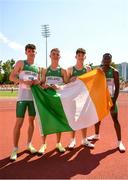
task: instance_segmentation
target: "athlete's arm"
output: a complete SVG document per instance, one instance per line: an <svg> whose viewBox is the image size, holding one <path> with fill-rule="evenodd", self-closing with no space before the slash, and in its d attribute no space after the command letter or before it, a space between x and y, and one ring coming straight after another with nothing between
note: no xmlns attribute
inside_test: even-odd
<svg viewBox="0 0 128 180"><path fill-rule="evenodd" d="M46 80L46 75L47 69L44 69L43 67L42 72L42 80L40 82L41 87L44 89L50 88L49 87L49 85L45 84Z"/></svg>
<svg viewBox="0 0 128 180"><path fill-rule="evenodd" d="M42 68L38 68L39 70L38 74L38 78L35 80L33 80L33 85L39 85L41 80L40 73L41 73L40 70Z"/></svg>
<svg viewBox="0 0 128 180"><path fill-rule="evenodd" d="M23 83L27 85L32 85L32 81L28 80L29 81L26 81L19 79L19 74L22 69L23 69L23 64L24 66L23 61L22 62L21 60L17 62L9 77L10 78L8 79L16 84Z"/></svg>
<svg viewBox="0 0 128 180"><path fill-rule="evenodd" d="M72 67L69 67L67 70L67 74L68 82L70 82L71 75L72 73L71 74L72 70Z"/></svg>
<svg viewBox="0 0 128 180"><path fill-rule="evenodd" d="M116 70L114 70L114 78L115 90L113 99L113 103L115 103L118 97L119 93L119 72Z"/></svg>
<svg viewBox="0 0 128 180"><path fill-rule="evenodd" d="M14 68L10 74L9 79L11 81L15 83L15 84L24 83L24 81L20 79L19 78L19 74L20 72L23 68L23 61L19 60L16 64Z"/></svg>
<svg viewBox="0 0 128 180"><path fill-rule="evenodd" d="M18 61L15 66L11 73L10 72L9 80L17 84L21 82L21 81L18 77L21 70L23 66L23 62L22 61Z"/></svg>
<svg viewBox="0 0 128 180"><path fill-rule="evenodd" d="M41 81L44 85L46 81L46 75L47 69L43 68L42 71L42 79Z"/></svg>
<svg viewBox="0 0 128 180"><path fill-rule="evenodd" d="M68 82L72 82L76 80L76 77L74 75L72 78L73 67L69 67L67 70Z"/></svg>
<svg viewBox="0 0 128 180"><path fill-rule="evenodd" d="M62 69L61 71L63 78L64 83L68 83L68 78L67 73L65 69Z"/></svg>

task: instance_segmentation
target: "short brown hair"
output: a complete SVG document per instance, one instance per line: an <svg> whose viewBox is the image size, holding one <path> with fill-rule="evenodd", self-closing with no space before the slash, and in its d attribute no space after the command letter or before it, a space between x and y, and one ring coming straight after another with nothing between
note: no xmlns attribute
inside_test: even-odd
<svg viewBox="0 0 128 180"><path fill-rule="evenodd" d="M36 49L36 46L33 44L27 44L25 47L25 51L28 49Z"/></svg>
<svg viewBox="0 0 128 180"><path fill-rule="evenodd" d="M78 48L76 51L76 54L81 53L86 54L86 50L82 48Z"/></svg>
<svg viewBox="0 0 128 180"><path fill-rule="evenodd" d="M57 48L53 48L50 52L51 53L54 51L58 52L59 54L60 52L61 51Z"/></svg>

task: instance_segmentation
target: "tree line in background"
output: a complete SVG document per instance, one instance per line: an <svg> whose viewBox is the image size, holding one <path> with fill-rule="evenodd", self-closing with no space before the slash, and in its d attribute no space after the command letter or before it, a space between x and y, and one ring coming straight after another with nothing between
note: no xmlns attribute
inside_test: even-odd
<svg viewBox="0 0 128 180"><path fill-rule="evenodd" d="M12 83L9 79L10 72L11 72L14 67L15 63L15 60L13 59L9 60L6 61L4 63L3 60L0 60L0 84L12 84Z"/></svg>

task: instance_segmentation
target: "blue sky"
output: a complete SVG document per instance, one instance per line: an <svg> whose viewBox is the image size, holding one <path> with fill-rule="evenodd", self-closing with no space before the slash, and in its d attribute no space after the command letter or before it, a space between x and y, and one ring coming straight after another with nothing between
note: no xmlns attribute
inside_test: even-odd
<svg viewBox="0 0 128 180"><path fill-rule="evenodd" d="M5 60L13 58L17 60L26 58L24 52L24 46L29 43L34 43L37 47L37 52L36 63L40 66L45 67L45 39L41 35L41 25L45 24L49 24L50 28L51 35L48 39L48 56L50 51L53 48L58 47L61 52L61 56L60 65L66 68L67 67L75 64L75 52L77 48L81 47L85 48L87 52L87 56L86 63L100 64L102 56L105 52L110 52L113 56L113 62L118 63L128 61L128 0L0 0L0 59ZM48 58L48 64L50 64L49 56Z"/></svg>

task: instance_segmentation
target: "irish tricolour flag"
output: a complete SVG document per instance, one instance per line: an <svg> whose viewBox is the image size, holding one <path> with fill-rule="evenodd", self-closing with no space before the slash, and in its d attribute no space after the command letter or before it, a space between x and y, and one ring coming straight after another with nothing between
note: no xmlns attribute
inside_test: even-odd
<svg viewBox="0 0 128 180"><path fill-rule="evenodd" d="M39 86L33 86L32 89L37 115L41 129L41 133L45 135L54 133L59 132L64 132L68 131L77 130L88 127L104 119L108 114L112 105L112 102L108 90L104 73L99 69L95 69L90 72L78 77L79 78L75 81L63 86L58 90L52 90L50 89L44 90Z"/></svg>

